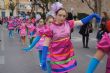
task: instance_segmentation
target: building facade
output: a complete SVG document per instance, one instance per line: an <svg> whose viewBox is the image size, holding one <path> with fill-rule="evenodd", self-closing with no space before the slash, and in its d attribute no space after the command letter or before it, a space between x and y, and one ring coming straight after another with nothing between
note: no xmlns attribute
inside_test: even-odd
<svg viewBox="0 0 110 73"><path fill-rule="evenodd" d="M64 8L65 7L67 11L72 11L74 15L75 14L76 15L78 13L87 13L88 14L92 12L92 10L88 7L86 3L82 3L82 1L80 0L62 0L60 1L64 4ZM110 13L110 8L109 10L110 4L110 0L102 0L102 9L101 7L102 11L101 9L102 13L104 11L108 12L109 15Z"/></svg>
<svg viewBox="0 0 110 73"><path fill-rule="evenodd" d="M18 16L18 13L22 11L25 12L27 12L31 10L30 4L31 5L29 0L11 0L13 1L15 5L14 14L12 15L17 16ZM10 16L10 14L11 10L9 8L10 0L0 0L0 17L3 17Z"/></svg>
<svg viewBox="0 0 110 73"><path fill-rule="evenodd" d="M10 16L9 15L9 11L8 6L9 0L0 0L0 17Z"/></svg>
<svg viewBox="0 0 110 73"><path fill-rule="evenodd" d="M64 8L65 7L67 11L71 11L74 15L77 15L77 13L87 13L88 14L92 12L91 10L87 5L87 4L81 2L81 0L59 0L64 4ZM16 4L17 4L14 11L14 16L17 16L19 12L26 12L24 13L29 12L31 11L31 4L30 0L11 0ZM10 16L10 11L9 6L10 0L0 0L0 17L9 16ZM110 8L109 10L110 4L110 0L101 0L103 1L102 4L102 12L105 11L109 13L110 15ZM37 10L39 11L38 8Z"/></svg>

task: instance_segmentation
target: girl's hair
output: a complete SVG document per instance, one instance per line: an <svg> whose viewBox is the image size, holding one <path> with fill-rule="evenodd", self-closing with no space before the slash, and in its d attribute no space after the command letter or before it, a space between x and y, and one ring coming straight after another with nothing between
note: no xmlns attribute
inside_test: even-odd
<svg viewBox="0 0 110 73"><path fill-rule="evenodd" d="M47 22L50 18L54 19L55 18L51 15L49 15L46 19L45 21Z"/></svg>
<svg viewBox="0 0 110 73"><path fill-rule="evenodd" d="M62 10L66 12L67 14L67 11L63 8L61 8L55 12L56 14L57 15L60 10Z"/></svg>
<svg viewBox="0 0 110 73"><path fill-rule="evenodd" d="M40 23L38 22L42 19L44 22L45 23L44 19L42 18L41 18L35 22L38 23Z"/></svg>
<svg viewBox="0 0 110 73"><path fill-rule="evenodd" d="M103 11L105 12L102 12L107 19L108 20L109 20L109 16L108 16L107 12Z"/></svg>

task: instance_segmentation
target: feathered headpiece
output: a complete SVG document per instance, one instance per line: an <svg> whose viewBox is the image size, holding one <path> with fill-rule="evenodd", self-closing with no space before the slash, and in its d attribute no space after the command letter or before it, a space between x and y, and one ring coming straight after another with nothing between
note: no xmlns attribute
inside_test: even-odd
<svg viewBox="0 0 110 73"><path fill-rule="evenodd" d="M39 14L36 15L36 20L37 20L41 19L41 15Z"/></svg>
<svg viewBox="0 0 110 73"><path fill-rule="evenodd" d="M59 2L56 2L51 5L51 10L55 12L61 8L63 8L63 4Z"/></svg>
<svg viewBox="0 0 110 73"><path fill-rule="evenodd" d="M51 5L51 10L46 14L46 18L47 17L50 15L54 17L55 17L55 12L59 10L61 8L63 8L63 4L59 2L56 2Z"/></svg>

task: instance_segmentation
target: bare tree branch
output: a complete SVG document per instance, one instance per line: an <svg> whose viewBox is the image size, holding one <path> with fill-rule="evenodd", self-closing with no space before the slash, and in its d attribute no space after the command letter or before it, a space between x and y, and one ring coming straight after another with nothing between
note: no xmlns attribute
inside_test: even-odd
<svg viewBox="0 0 110 73"><path fill-rule="evenodd" d="M91 4L90 0L88 1L89 0L85 0L86 3L90 9L94 12L95 12L95 8L94 10L95 7L92 7ZM94 1L93 0L93 2L94 2Z"/></svg>

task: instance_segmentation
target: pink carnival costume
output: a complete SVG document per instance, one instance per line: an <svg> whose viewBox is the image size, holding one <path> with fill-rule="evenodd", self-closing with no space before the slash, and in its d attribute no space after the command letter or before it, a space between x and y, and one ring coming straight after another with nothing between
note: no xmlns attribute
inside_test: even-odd
<svg viewBox="0 0 110 73"><path fill-rule="evenodd" d="M31 33L33 33L35 29L35 27L32 23L27 25L28 30L28 34L29 38L32 37Z"/></svg>
<svg viewBox="0 0 110 73"><path fill-rule="evenodd" d="M38 51L39 55L39 59L40 65L41 67L42 60L42 56L43 44L45 40L45 36L42 36L38 43L36 45L36 51ZM43 32L45 29L44 30L44 25L38 25L36 28L36 36L39 35L39 32Z"/></svg>
<svg viewBox="0 0 110 73"><path fill-rule="evenodd" d="M20 36L26 36L27 32L26 33L26 28L25 23L22 23L21 27L20 25Z"/></svg>
<svg viewBox="0 0 110 73"><path fill-rule="evenodd" d="M14 21L10 20L9 19L8 24L9 36L9 38L12 38L13 37L13 33L14 27L13 22Z"/></svg>
<svg viewBox="0 0 110 73"><path fill-rule="evenodd" d="M43 46L43 43L45 39L45 36L42 36L38 43L36 45L36 49L41 50L43 49L41 48L39 48ZM45 30L44 27L44 25L38 25L36 29L37 33L36 31L36 36L40 34L38 33L41 32Z"/></svg>
<svg viewBox="0 0 110 73"><path fill-rule="evenodd" d="M74 69L75 69L75 68L77 65L76 59L75 58L74 49L70 40L69 35L70 37L70 31L72 27L73 29L74 25L74 21L72 20L70 21L66 21L62 24L60 25L56 25L58 24L54 23L49 26L49 28L45 29L45 32L43 34L49 37L51 37L52 40L50 44L49 48L51 63L52 73L61 73L68 72Z"/></svg>
<svg viewBox="0 0 110 73"><path fill-rule="evenodd" d="M33 36L35 33L35 27L32 23L28 23L27 27L28 29L28 36L30 39L30 44L31 44L34 38L34 36Z"/></svg>
<svg viewBox="0 0 110 73"><path fill-rule="evenodd" d="M110 33L106 33L105 31L105 34L104 34L102 39L101 40L97 45L97 47L100 51L101 50L107 54L108 56L106 68L106 73L110 73Z"/></svg>

